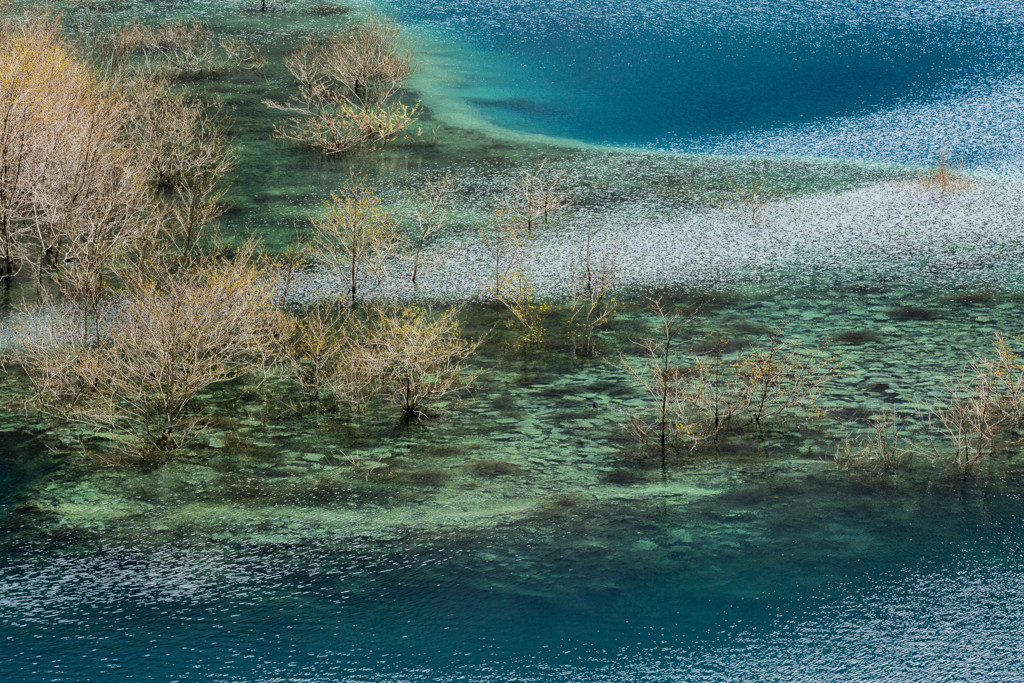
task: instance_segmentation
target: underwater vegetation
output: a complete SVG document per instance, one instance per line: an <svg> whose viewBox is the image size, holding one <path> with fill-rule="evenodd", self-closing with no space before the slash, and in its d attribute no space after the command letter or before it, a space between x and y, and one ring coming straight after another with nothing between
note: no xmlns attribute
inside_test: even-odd
<svg viewBox="0 0 1024 683"><path fill-rule="evenodd" d="M0 1L0 679L437 680L1004 680L1020 678L1022 421L1024 417L1024 247L1019 220L1024 182L1005 170L1018 131L1010 125L997 147L978 147L1011 112L970 109L981 87L998 103L1022 60L1007 38L1020 10L1013 3L928 5L885 2L740 4L724 2L417 2L122 0ZM640 135L668 111L683 128ZM544 132L635 146L618 149L539 135ZM940 113L951 128L922 143ZM921 124L894 137L901 116Z"/></svg>
<svg viewBox="0 0 1024 683"><path fill-rule="evenodd" d="M644 467L653 457L666 481L672 468L700 456L786 450L790 435L802 433L799 453L833 460L845 470L892 476L916 459L958 476L978 475L996 454L1014 453L1024 375L1013 340L995 329L994 354L974 348L947 355L945 379L932 377L922 396L898 396L885 381L867 383L869 409L850 405L855 356L878 354L892 324L930 323L946 318L949 304L902 304L844 326L826 316L773 312L724 278L727 269L792 288L809 275L841 287L848 272L884 284L895 238L909 264L962 239L977 206L993 217L956 278L998 265L983 260L1010 235L995 218L1021 189L1007 181L975 179L940 155L934 166L913 172L840 170L836 187L819 186L820 170L768 161L646 160L639 178L629 177L630 154L620 155L621 182L587 165L604 154L546 148L538 159L497 145L480 159L502 159L502 165L480 177L470 169L370 171L372 159L424 143L395 138L419 113L400 102L415 59L392 18L345 16L337 33L307 37L276 63L300 81L301 99L265 110L264 120L281 108L302 116L263 130L346 162L333 171L338 186L282 249L226 231L228 185L245 157L230 129L242 122L204 94L217 80L274 67L275 59L254 43L222 36L202 22L129 23L114 29L64 29L57 18L46 14L5 20L4 34L3 214L0 248L8 285L22 293L6 324L7 389L54 430L56 451L71 447L89 462L160 468L201 456L205 449L258 453L275 431L311 423L330 440L330 453L309 451L294 474L330 469L309 485L362 488L377 485L447 487L467 472L482 480L526 475L525 463L489 457L472 439L473 405L493 407L499 429L537 419L497 388L508 383L552 401L570 397L572 376L600 377L589 404L557 408L561 429L611 458L596 480L619 486L645 482ZM460 433L448 448L462 463L459 469L397 467L382 449L431 450L423 440L438 420ZM401 106L410 120L385 132L356 120ZM249 476L226 490L254 502L277 486ZM994 293L951 294L953 302L992 304ZM406 428L387 425L387 403L395 404ZM761 309L753 319L734 313L738 305ZM457 486L470 491L484 483L471 478Z"/></svg>

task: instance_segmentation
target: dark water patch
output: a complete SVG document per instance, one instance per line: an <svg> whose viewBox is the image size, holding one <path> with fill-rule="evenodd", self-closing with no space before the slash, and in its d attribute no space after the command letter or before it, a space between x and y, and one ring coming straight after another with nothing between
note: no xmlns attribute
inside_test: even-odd
<svg viewBox="0 0 1024 683"><path fill-rule="evenodd" d="M28 429L8 427L0 432L0 519L2 519L9 508L18 503L33 483L42 479L59 468L59 460L52 456L44 439L45 435Z"/></svg>
<svg viewBox="0 0 1024 683"><path fill-rule="evenodd" d="M725 321L730 334L722 335L728 338L729 336L751 337L765 337L773 332L773 328L765 324L745 319L741 319L734 322L730 320Z"/></svg>
<svg viewBox="0 0 1024 683"><path fill-rule="evenodd" d="M852 421L865 423L872 414L872 410L859 406L839 406L830 411L830 417L840 421ZM877 384L870 386L868 390L888 396L885 393L889 386L885 384Z"/></svg>
<svg viewBox="0 0 1024 683"><path fill-rule="evenodd" d="M452 477L452 473L448 470L437 468L422 468L413 470L398 472L395 476L397 481L420 487L436 487L441 486L448 482Z"/></svg>
<svg viewBox="0 0 1024 683"><path fill-rule="evenodd" d="M472 105L484 108L490 108L503 109L520 114L535 115L551 115L557 113L561 108L548 104L523 98L493 99L487 99L476 98L469 100Z"/></svg>
<svg viewBox="0 0 1024 683"><path fill-rule="evenodd" d="M641 483L645 481L647 477L633 469L615 469L604 474L598 479L602 483L611 484L619 486L628 486Z"/></svg>
<svg viewBox="0 0 1024 683"><path fill-rule="evenodd" d="M962 306L989 306L997 303L997 296L991 292L983 291L970 291L958 293L948 299L952 304Z"/></svg>
<svg viewBox="0 0 1024 683"><path fill-rule="evenodd" d="M580 494L569 493L552 496L540 502L530 519L534 522L542 521L547 523L558 520L576 519L586 511L592 503L590 499Z"/></svg>
<svg viewBox="0 0 1024 683"><path fill-rule="evenodd" d="M348 14L352 12L352 8L346 5L322 2L318 2L309 5L304 10L305 13L314 17L319 17L338 16Z"/></svg>
<svg viewBox="0 0 1024 683"><path fill-rule="evenodd" d="M299 478L279 482L274 501L284 505L300 505L316 507L328 507L342 504L356 505L384 504L392 501L393 495L390 490L353 485L352 477L332 475L321 475L311 479ZM370 480L375 474L370 473ZM380 473L380 477L386 476Z"/></svg>
<svg viewBox="0 0 1024 683"><path fill-rule="evenodd" d="M522 468L516 464L504 461L492 459L481 459L479 460L472 460L467 463L467 467L470 472L476 476L488 478L515 475L522 472Z"/></svg>
<svg viewBox="0 0 1024 683"><path fill-rule="evenodd" d="M834 335L833 342L837 344L855 346L880 342L880 337L876 332L868 330L849 330L840 332Z"/></svg>
<svg viewBox="0 0 1024 683"><path fill-rule="evenodd" d="M890 319L898 321L930 321L935 320L941 317L941 313L933 309L919 306L902 306L890 309L885 313Z"/></svg>
<svg viewBox="0 0 1024 683"><path fill-rule="evenodd" d="M853 295L874 295L885 294L891 292L891 285L883 282L860 282L849 284L843 289Z"/></svg>
<svg viewBox="0 0 1024 683"><path fill-rule="evenodd" d="M869 384L866 388L866 390L872 393L881 394L892 398L898 394L897 390L888 383L884 382L876 382Z"/></svg>
<svg viewBox="0 0 1024 683"><path fill-rule="evenodd" d="M469 442L464 443L429 443L417 444L410 454L417 458L430 459L460 457L480 447L480 445Z"/></svg>

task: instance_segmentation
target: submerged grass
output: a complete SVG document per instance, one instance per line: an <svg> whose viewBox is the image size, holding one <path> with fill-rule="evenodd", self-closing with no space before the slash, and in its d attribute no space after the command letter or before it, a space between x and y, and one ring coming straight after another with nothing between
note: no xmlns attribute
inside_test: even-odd
<svg viewBox="0 0 1024 683"><path fill-rule="evenodd" d="M465 334L490 337L472 363L485 374L460 409L413 427L376 408L357 418L341 413L305 418L292 408L296 398L277 386L240 404L229 391L209 396L206 407L220 416L210 440L167 462L109 471L73 463L64 448L44 458L58 473L23 492L23 511L49 528L145 538L152 533L287 542L400 528L491 528L509 519L550 526L588 517L590 508L644 506L652 496L681 506L778 475L819 487L824 463L844 429L868 430L867 417L897 404L911 412L934 401L944 378L997 330L1024 330L1019 284L1024 256L1015 219L1024 185L1007 179L984 180L941 203L900 182L904 169L814 160L769 160L642 153L539 143L454 127L432 115L428 96L420 131L374 153L328 158L271 136L277 116L260 101L284 97L292 86L279 61L308 31L329 29L334 13L315 3L293 2L273 12L274 32L257 31L269 63L260 74L227 74L192 84L197 89L230 104L239 164L222 230L232 240L260 234L273 252L310 233L309 215L353 172L372 176L389 204L427 175L448 171L465 187L449 235L427 244L421 288L412 289L399 262L377 293L434 301L474 299L460 314ZM847 357L841 374L820 399L832 417L797 429L784 426L755 440L726 440L713 454L675 454L666 480L658 475L655 458L622 435L623 412L640 406L643 399L619 369L601 360L573 361L562 309L550 315L547 347L533 352L517 347L502 307L488 300L489 263L480 246L479 227L504 187L543 157L564 177L574 210L537 233L531 267L545 296L556 298L567 292L566 264L576 257L589 230L597 248L614 255L625 308L598 340L606 359L637 352L631 341L651 333L642 298L652 295L699 315L684 334L688 352L736 351L788 319L791 333L817 344L831 338ZM297 298L315 298L339 286L314 267L303 273ZM227 33L250 33L257 14L218 12L206 17ZM728 207L755 185L767 202L753 222ZM112 5L99 21L118 23L139 9ZM738 493L707 504L722 510L752 504ZM922 467L907 478L933 482L938 474ZM84 435L67 433L67 444Z"/></svg>

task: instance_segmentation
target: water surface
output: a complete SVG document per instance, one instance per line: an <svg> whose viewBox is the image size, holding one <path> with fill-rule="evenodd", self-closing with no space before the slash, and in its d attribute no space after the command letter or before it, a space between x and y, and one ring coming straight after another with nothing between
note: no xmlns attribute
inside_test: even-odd
<svg viewBox="0 0 1024 683"><path fill-rule="evenodd" d="M0 441L0 680L505 681L948 680L1000 681L1024 678L1020 641L1024 607L1022 468L1018 452L996 460L980 481L961 481L924 457L900 477L850 476L829 462L840 437L880 409L926 410L969 354L987 350L994 330L1023 331L1024 242L1013 224L1022 188L1002 178L960 198L917 194L904 168L780 158L792 154L897 162L928 159L942 146L979 168L1012 170L1021 153L1018 83L1024 52L1018 37L1022 12L1014 3L641 1L395 2L388 4L417 34L424 67L415 85L429 110L422 135L373 154L329 159L270 137L275 117L259 100L286 98L293 86L277 60L310 32L327 32L349 19L296 0L264 15L218 1L123 3L71 16L116 22L195 16L259 42L272 58L266 70L192 84L224 101L234 124L240 162L224 227L230 235L262 234L274 250L308 230L308 217L353 168L373 175L389 199L426 172L453 170L468 188L452 239L472 246L495 193L542 154L552 157L577 196L576 212L537 241L567 251L592 224L611 242L625 234L666 235L665 244L623 245L623 271L633 257L627 310L600 339L608 359L630 351L654 322L639 302L655 288L671 304L705 306L682 340L688 349L721 337L741 344L788 319L790 333L816 346L831 337L848 363L822 398L833 419L772 429L763 439L734 439L719 453L675 454L663 474L656 458L623 437L623 412L642 401L614 362L574 362L563 338L538 355L521 354L497 307L474 304L463 311L467 332L492 335L473 366L489 371L463 406L413 429L382 407L362 419L299 415L279 384L269 398L218 391L204 397L223 417L209 438L170 462L108 469L74 455L81 432L33 427ZM526 142L494 126L594 143L775 157L768 161L641 155ZM752 177L786 190L763 224L739 221L720 200ZM652 254L679 266L643 271Z"/></svg>
<svg viewBox="0 0 1024 683"><path fill-rule="evenodd" d="M1016 173L1022 159L1021 95L1024 55L1020 35L1024 14L1018 2L860 0L854 2L673 0L528 0L516 3L482 0L410 2L390 0L398 15L423 30L436 67L422 77L430 89L447 96L450 109L508 128L600 143L696 152L763 155L806 155L920 163L932 159L943 149L973 167Z"/></svg>

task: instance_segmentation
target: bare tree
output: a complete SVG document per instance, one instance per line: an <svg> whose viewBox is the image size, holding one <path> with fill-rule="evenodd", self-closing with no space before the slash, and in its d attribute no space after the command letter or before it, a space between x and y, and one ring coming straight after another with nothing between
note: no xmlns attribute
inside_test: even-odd
<svg viewBox="0 0 1024 683"><path fill-rule="evenodd" d="M815 404L822 385L834 376L840 360L836 356L825 352L817 353L808 351L799 339L785 338L784 333L790 321L786 321L765 336L763 342L741 356L736 365L736 373L749 400L749 418L759 432L765 420L798 410L809 410Z"/></svg>
<svg viewBox="0 0 1024 683"><path fill-rule="evenodd" d="M658 439L663 475L667 470L667 455L672 442L672 433L674 428L672 412L681 390L680 383L685 371L679 365L675 346L678 342L678 336L682 325L692 320L695 314L683 319L679 314L667 311L661 299L650 299L650 306L657 320L658 336L637 341L643 352L643 359L638 363L624 356L620 357L621 366L627 373L644 391L652 401L653 423L648 416L640 414L630 414L630 424L634 436L644 441L653 433Z"/></svg>
<svg viewBox="0 0 1024 683"><path fill-rule="evenodd" d="M568 195L563 189L565 173L556 173L551 169L550 160L542 158L533 169L521 172L516 182L507 188L502 200L509 213L524 223L528 235L532 235L533 229L538 221L547 223L550 215L562 211L572 205Z"/></svg>
<svg viewBox="0 0 1024 683"><path fill-rule="evenodd" d="M611 294L616 281L614 261L608 254L595 254L592 248L592 231L588 229L581 262L577 267L571 285L571 303L568 324L569 336L572 341L577 356L589 357L595 355L594 335L597 330L608 325L617 312L618 304Z"/></svg>
<svg viewBox="0 0 1024 683"><path fill-rule="evenodd" d="M354 306L357 300L359 274L362 269L368 269L380 279L386 271L386 260L397 247L400 241L396 220L390 212L383 208L381 199L372 187L366 185L358 178L353 175L339 193L333 193L330 200L324 201L324 215L311 218L315 231L315 247L317 255L329 264L336 273L348 275L350 293L350 304Z"/></svg>
<svg viewBox="0 0 1024 683"><path fill-rule="evenodd" d="M623 367L657 404L655 426L658 431L664 455L669 433L694 448L704 443L718 443L719 437L734 425L752 427L761 434L768 419L780 420L792 416L810 419L817 416L816 404L821 387L834 376L840 362L837 357L821 349L807 349L798 341L782 338L783 325L749 350L726 357L722 346L718 346L706 357L696 356L682 364L672 350L679 318L665 314L658 303L654 308L658 321L659 339L641 342L647 358L640 364L624 359ZM651 425L634 416L632 422L634 433L642 437L652 433Z"/></svg>
<svg viewBox="0 0 1024 683"><path fill-rule="evenodd" d="M884 413L871 417L868 424L869 432L865 437L856 440L846 437L836 451L835 461L838 467L851 470L867 470L878 475L895 474L905 467L910 458L918 452L909 432L907 423L894 407Z"/></svg>
<svg viewBox="0 0 1024 683"><path fill-rule="evenodd" d="M62 222L91 196L94 165L105 166L113 153L120 103L106 95L81 61L76 60L53 18L45 17L11 25L11 34L0 46L0 256L6 276L17 272L26 261L40 270L50 263L56 240L54 223Z"/></svg>
<svg viewBox="0 0 1024 683"><path fill-rule="evenodd" d="M731 211L741 218L748 220L753 224L760 225L768 222L769 209L772 203L785 197L787 193L783 188L773 186L769 181L766 163L759 162L755 170L742 181L734 177L727 180L728 189L728 195L719 201L719 205Z"/></svg>
<svg viewBox="0 0 1024 683"><path fill-rule="evenodd" d="M285 65L299 83L299 98L287 103L265 102L268 106L297 114L292 118L275 128L276 135L316 147L327 153L336 153L385 144L418 119L420 103L410 106L400 101L399 92L412 71L412 54L401 37L395 20L373 14L364 21L346 28L322 43L312 43L285 59Z"/></svg>
<svg viewBox="0 0 1024 683"><path fill-rule="evenodd" d="M190 79L205 77L232 70L249 70L261 67L265 62L257 47L247 40L232 37L218 38L208 24L194 21L175 21L152 25L131 22L119 30L105 32L97 46L114 64L155 73L167 78Z"/></svg>
<svg viewBox="0 0 1024 683"><path fill-rule="evenodd" d="M53 416L107 432L120 444L122 451L135 455L154 449L164 451L182 446L204 427L204 417L194 404L195 395L211 387L254 372L261 372L269 360L275 313L271 305L272 292L253 260L254 246L248 245L230 262L211 260L185 271L167 272L163 278L130 279L117 302L117 313L105 320L99 343L84 343L78 335L69 335L64 318L41 308L21 314L8 360L22 366L35 390L30 403L38 409Z"/></svg>
<svg viewBox="0 0 1024 683"><path fill-rule="evenodd" d="M414 421L426 416L428 404L446 396L458 394L471 387L476 375L465 370L465 361L479 346L464 339L460 334L456 308L450 308L439 316L433 316L424 308L414 305L390 312L378 312L371 320L371 338L370 345L383 370L384 388L401 408L406 421Z"/></svg>
<svg viewBox="0 0 1024 683"><path fill-rule="evenodd" d="M963 193L976 187L977 181L964 171L961 165L952 163L945 150L941 150L933 164L915 173L913 179L918 188L927 192L932 192L942 197Z"/></svg>
<svg viewBox="0 0 1024 683"><path fill-rule="evenodd" d="M551 311L551 306L540 299L536 289L536 283L531 269L532 243L530 235L523 233L521 222L510 220L506 212L498 209L493 216L491 234L495 256L495 284L490 294L511 313L522 334L519 340L522 345L538 347L543 343L546 334L545 321Z"/></svg>
<svg viewBox="0 0 1024 683"><path fill-rule="evenodd" d="M84 334L95 317L109 276L130 245L152 233L153 202L146 186L145 171L124 132L132 109L109 82L101 81L83 61L75 57L53 20L46 17L13 25L11 38L0 45L0 106L3 110L0 126L0 259L8 276L26 264L41 283L44 273L55 274L62 289L79 307Z"/></svg>
<svg viewBox="0 0 1024 683"><path fill-rule="evenodd" d="M415 286L421 263L421 254L426 241L445 227L448 219L448 208L455 201L457 189L450 172L439 176L426 176L416 189L407 195L407 204L417 227L411 281Z"/></svg>
<svg viewBox="0 0 1024 683"><path fill-rule="evenodd" d="M973 358L967 362L957 378L945 384L949 395L948 402L932 411L931 417L933 422L937 421L946 435L951 450L933 446L931 455L951 463L958 475L965 476L977 473L984 461L994 454L1002 436L1017 426L1024 415L1024 364L1005 336L997 333L994 345L995 355Z"/></svg>
<svg viewBox="0 0 1024 683"><path fill-rule="evenodd" d="M222 176L235 167L235 159L229 137L228 127L218 107L188 96L172 87L163 80L144 73L133 76L131 80L125 83L126 95L130 107L126 123L126 134L147 176L154 187L161 189L173 189L182 185L193 184L211 176Z"/></svg>
<svg viewBox="0 0 1024 683"><path fill-rule="evenodd" d="M323 407L325 398L337 387L339 374L351 371L351 367L342 367L346 362L351 365L349 350L353 343L349 308L341 301L324 301L309 307L297 315L283 315L280 353L291 377L304 392L309 411ZM346 399L354 392L343 391Z"/></svg>

